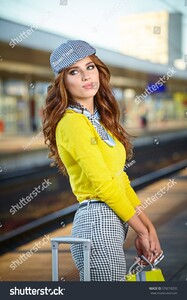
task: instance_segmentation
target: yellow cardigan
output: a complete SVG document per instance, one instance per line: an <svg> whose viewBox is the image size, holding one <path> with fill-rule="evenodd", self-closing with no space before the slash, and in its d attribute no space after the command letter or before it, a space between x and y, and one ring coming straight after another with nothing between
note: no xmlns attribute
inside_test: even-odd
<svg viewBox="0 0 187 300"><path fill-rule="evenodd" d="M141 204L136 194L131 186L127 175L123 170L126 158L126 154L124 146L114 137L116 145L112 147L107 144L101 139L96 130L86 116L68 109L58 123L56 129L56 141L59 155L67 170L69 176L71 188L77 199L80 202L86 199L97 199L104 202L124 221L128 221L135 213L135 207Z"/></svg>

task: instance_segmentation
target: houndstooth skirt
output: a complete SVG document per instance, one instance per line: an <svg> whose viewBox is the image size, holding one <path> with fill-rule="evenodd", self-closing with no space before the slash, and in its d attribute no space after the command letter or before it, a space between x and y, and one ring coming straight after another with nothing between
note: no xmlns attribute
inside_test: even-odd
<svg viewBox="0 0 187 300"><path fill-rule="evenodd" d="M72 237L90 238L91 242L90 271L91 281L124 281L124 276L126 273L126 263L124 251L124 244L128 229L128 224L122 221L106 203L93 203L79 208L76 213L74 218L72 230ZM80 274L80 281L84 281L84 261L82 245L74 244L71 247L71 253Z"/></svg>

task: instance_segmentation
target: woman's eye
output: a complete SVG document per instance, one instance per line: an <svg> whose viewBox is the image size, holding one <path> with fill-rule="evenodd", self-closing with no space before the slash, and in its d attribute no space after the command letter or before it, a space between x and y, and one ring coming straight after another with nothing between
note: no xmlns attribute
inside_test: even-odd
<svg viewBox="0 0 187 300"><path fill-rule="evenodd" d="M73 69L69 71L70 76L71 75L75 75L79 73L79 70L75 69ZM93 70L95 67L95 65L93 64L88 66L87 65L87 70Z"/></svg>
<svg viewBox="0 0 187 300"><path fill-rule="evenodd" d="M78 71L76 70L72 70L68 73L71 75L74 75L78 73Z"/></svg>
<svg viewBox="0 0 187 300"><path fill-rule="evenodd" d="M95 65L90 65L86 68L89 70L91 70L95 68Z"/></svg>

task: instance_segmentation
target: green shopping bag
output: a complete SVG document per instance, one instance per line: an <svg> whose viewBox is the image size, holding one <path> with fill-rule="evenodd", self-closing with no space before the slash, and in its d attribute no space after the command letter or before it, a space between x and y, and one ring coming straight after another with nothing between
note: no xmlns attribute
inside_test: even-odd
<svg viewBox="0 0 187 300"><path fill-rule="evenodd" d="M163 252L159 258L159 260L157 259L156 263L151 264L143 255L139 257L139 259L131 266L127 275L125 275L125 280L128 281L136 282L137 281L141 282L144 281L150 281L154 282L159 281L165 281L162 271L160 268L156 268L156 264L158 264L164 256L163 254ZM139 264L141 260L143 260L148 263L148 264L151 269L149 270L144 270L145 268L145 266Z"/></svg>

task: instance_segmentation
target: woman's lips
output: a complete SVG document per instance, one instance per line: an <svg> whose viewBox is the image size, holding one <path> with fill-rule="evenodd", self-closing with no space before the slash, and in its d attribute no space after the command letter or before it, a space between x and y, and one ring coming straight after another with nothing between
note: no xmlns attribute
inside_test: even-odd
<svg viewBox="0 0 187 300"><path fill-rule="evenodd" d="M97 82L91 82L93 83L88 83L82 86L84 89L96 89L97 87Z"/></svg>

